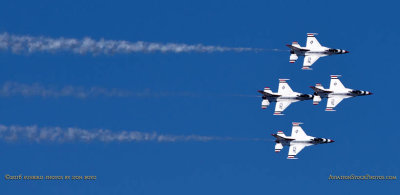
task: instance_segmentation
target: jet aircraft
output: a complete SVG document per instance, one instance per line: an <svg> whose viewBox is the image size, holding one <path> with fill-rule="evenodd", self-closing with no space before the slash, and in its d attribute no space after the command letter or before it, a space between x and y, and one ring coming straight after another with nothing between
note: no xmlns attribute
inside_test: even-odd
<svg viewBox="0 0 400 195"><path fill-rule="evenodd" d="M334 140L323 138L319 138L310 136L309 137L299 125L303 123L296 122L291 123L293 124L291 136L286 136L282 131L278 131L277 134L272 134L272 136L276 138L275 151L276 152L280 152L283 148L285 146L289 146L289 151L287 159L297 159L296 156L297 155L301 152L301 150L308 146L320 144L330 143L334 142Z"/></svg>
<svg viewBox="0 0 400 195"><path fill-rule="evenodd" d="M321 57L329 56L332 55L349 53L349 51L340 49L335 49L322 46L321 45L315 37L316 33L307 33L307 42L305 47L301 47L298 43L299 42L294 42L293 41L291 45L286 45L291 49L290 51L291 55L290 56L290 63L294 63L298 58L298 56L304 56L304 61L302 69L305 70L311 70L311 66Z"/></svg>
<svg viewBox="0 0 400 195"><path fill-rule="evenodd" d="M258 92L262 94L262 106L261 104L262 109L266 109L270 104L272 102L276 102L275 110L274 115L283 115L282 113L290 104L294 102L313 99L313 95L299 93L293 91L286 81L290 79L279 79L279 88L277 93L272 92L270 88L269 87L265 87L263 91L259 90Z"/></svg>
<svg viewBox="0 0 400 195"><path fill-rule="evenodd" d="M331 78L330 85L329 89L325 89L320 83L317 83L316 86L311 86L311 88L315 91L313 99L313 104L317 106L322 99L323 98L328 98L327 103L326 111L335 111L334 108L344 99L359 96L372 95L373 93L366 91L350 89L345 87L344 86L338 78L342 75L331 75Z"/></svg>

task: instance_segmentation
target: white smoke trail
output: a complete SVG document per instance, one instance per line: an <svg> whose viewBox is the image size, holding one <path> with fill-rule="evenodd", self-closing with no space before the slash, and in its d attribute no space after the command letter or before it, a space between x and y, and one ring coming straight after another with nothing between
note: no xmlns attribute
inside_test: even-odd
<svg viewBox="0 0 400 195"><path fill-rule="evenodd" d="M127 90L118 89L114 88L110 89L99 87L91 87L87 88L78 86L67 86L60 88L54 87L44 86L39 83L29 84L24 84L16 82L6 81L0 88L0 96L7 97L20 95L26 97L30 97L37 96L46 98L53 97L51 98L66 97L72 97L84 99L86 98L102 96L107 97L158 97L179 96L183 96L187 97L190 96L194 97L198 95L188 92L153 92L148 89L141 92L135 92Z"/></svg>
<svg viewBox="0 0 400 195"><path fill-rule="evenodd" d="M105 54L126 53L149 52L159 52L164 53L169 52L173 53L192 52L230 52L263 51L263 49L245 48L240 47L238 48L214 46L208 46L200 44L193 45L173 43L156 43L139 41L137 42L132 42L121 40L103 40L105 39L95 40L87 37L82 39L66 38L54 38L39 36L38 37L26 35L14 35L6 33L2 33L0 36L0 50L10 51L17 54L22 53L49 52L49 53L64 52L70 52L80 54Z"/></svg>
<svg viewBox="0 0 400 195"><path fill-rule="evenodd" d="M264 141L266 140L256 138L252 139L236 139L229 137L199 136L201 135L166 135L155 133L156 132L150 133L134 131L121 131L117 132L106 129L101 129L89 130L71 127L70 128L54 127L37 127L36 125L30 126L20 126L14 125L8 126L0 124L0 141L2 140L7 142L28 141L39 143L44 142L64 143L75 142L95 142L93 141L102 142L142 142L146 141L161 142L181 142L196 141L200 142L232 140L241 141Z"/></svg>
<svg viewBox="0 0 400 195"><path fill-rule="evenodd" d="M149 97L153 98L170 97L250 97L254 97L258 98L262 96L258 95L238 94L225 94L227 93L220 94L212 93L214 94L206 93L208 94L203 93L185 92L178 92L154 91L147 89L137 92L126 90L114 88L109 89L101 87L92 87L72 86L70 85L62 87L49 86L45 86L39 83L27 84L10 81L8 81L0 85L0 97L11 97L15 96L32 97L54 98L65 97L71 97L83 99L103 96L104 97L112 97L125 98L132 97L145 98Z"/></svg>

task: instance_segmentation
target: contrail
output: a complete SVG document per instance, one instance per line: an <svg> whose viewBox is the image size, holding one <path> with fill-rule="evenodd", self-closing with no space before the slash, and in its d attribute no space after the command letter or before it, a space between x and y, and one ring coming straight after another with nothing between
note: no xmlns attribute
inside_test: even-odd
<svg viewBox="0 0 400 195"><path fill-rule="evenodd" d="M210 46L199 44L192 45L188 44L172 43L158 43L139 41L135 42L131 42L123 40L107 40L103 39L97 40L87 37L82 39L68 38L53 38L41 36L18 35L8 34L7 32L0 34L0 50L10 51L16 54L25 53L45 52L49 53L64 52L70 52L78 54L91 54L95 55L100 54L115 54L119 53L123 54L136 53L140 52L143 53L153 52L170 53L198 52L202 53L221 52L250 52L248 51L259 52L265 50L263 49L241 47L232 47ZM277 52L280 49L276 49Z"/></svg>
<svg viewBox="0 0 400 195"><path fill-rule="evenodd" d="M52 85L46 86L39 83L25 84L11 81L7 81L0 85L0 97L11 97L15 96L32 97L55 98L66 97L70 97L82 99L98 97L108 97L125 98L134 97L139 98L143 98L180 97L256 97L258 98L262 96L258 95L232 94L218 94L212 93L204 94L185 91L181 92L154 91L149 89L145 89L137 92L128 90L113 88L105 88L96 86L92 87L88 87L76 86L69 85L62 87L56 87Z"/></svg>
<svg viewBox="0 0 400 195"><path fill-rule="evenodd" d="M26 97L31 97L35 96L47 98L70 97L78 98L83 99L93 97L97 97L101 96L108 97L171 97L169 96L195 97L199 95L193 93L187 92L154 92L149 89L146 89L140 92L135 92L127 90L113 88L109 89L100 87L89 87L87 88L79 86L72 86L68 85L61 88L59 87L44 86L40 83L26 84L10 81L6 81L0 88L0 96L6 97L19 95Z"/></svg>
<svg viewBox="0 0 400 195"><path fill-rule="evenodd" d="M267 141L263 139L253 138L243 138L221 137L210 136L190 135L167 135L155 133L156 132L150 133L135 131L113 131L106 129L101 129L89 130L72 127L68 128L56 127L37 127L36 125L30 126L20 126L14 125L8 126L0 124L0 139L7 142L28 141L39 143L44 142L62 143L79 142L156 142L185 142L194 141L198 142L219 141Z"/></svg>

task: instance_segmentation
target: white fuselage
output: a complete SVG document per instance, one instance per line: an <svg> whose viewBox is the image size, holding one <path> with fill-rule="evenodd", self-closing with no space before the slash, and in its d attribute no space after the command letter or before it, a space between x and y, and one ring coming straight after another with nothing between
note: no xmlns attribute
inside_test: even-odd
<svg viewBox="0 0 400 195"><path fill-rule="evenodd" d="M293 138L290 136L280 137L282 136L272 135L277 138L275 142L277 143L281 143L284 146L289 146L295 144L301 144L307 146L319 144L329 143L333 142L333 140L324 138L318 138L310 136L307 136L299 138Z"/></svg>
<svg viewBox="0 0 400 195"><path fill-rule="evenodd" d="M274 96L270 96L264 95L263 98L268 99L268 101L272 102L276 102L284 100L290 100L291 102L295 102L300 101L312 99L313 97L312 95L299 93L295 92L291 93L293 94L287 95L281 95L278 97ZM277 93L276 95L278 95Z"/></svg>
<svg viewBox="0 0 400 195"><path fill-rule="evenodd" d="M311 49L304 47L297 47L293 49L292 48L292 52L297 55L300 56L316 55L321 57L333 55L338 54L342 54L347 52L345 50L337 49L333 49L325 47L315 48L317 49ZM306 51L307 50L309 51Z"/></svg>
<svg viewBox="0 0 400 195"><path fill-rule="evenodd" d="M329 91L333 91L329 93L323 92L317 92L317 95L321 96L321 98L327 98L336 96L340 96L346 98L360 96L368 95L372 94L368 91L357 90L346 88L338 90L332 90L328 89Z"/></svg>

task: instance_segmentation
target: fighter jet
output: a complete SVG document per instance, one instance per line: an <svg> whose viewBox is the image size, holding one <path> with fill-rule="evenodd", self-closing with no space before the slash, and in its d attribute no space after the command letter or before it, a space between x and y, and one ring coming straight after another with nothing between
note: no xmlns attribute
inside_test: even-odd
<svg viewBox="0 0 400 195"><path fill-rule="evenodd" d="M315 37L316 33L307 33L307 40L306 47L302 47L297 43L299 42L293 42L292 45L286 45L291 49L290 54L291 52L290 59L290 63L294 63L298 58L298 56L305 56L303 65L302 69L305 70L311 70L311 68L312 64L316 62L320 57L323 57L332 55L349 53L350 52L345 50L339 49L334 49L322 46L321 45Z"/></svg>
<svg viewBox="0 0 400 195"><path fill-rule="evenodd" d="M322 99L323 98L328 98L327 103L326 111L336 111L332 109L337 106L342 100L347 98L359 96L372 95L373 93L366 91L350 89L345 87L344 86L338 78L342 75L331 75L330 88L328 89L324 89L324 87L319 83L316 84L316 86L311 86L311 88L315 91L313 99L313 104L317 106Z"/></svg>
<svg viewBox="0 0 400 195"><path fill-rule="evenodd" d="M319 144L331 143L335 141L334 140L323 138L318 138L310 136L307 135L299 125L303 123L295 122L293 122L292 132L291 136L286 136L282 131L278 131L277 134L272 134L272 136L276 138L275 152L280 152L283 148L285 146L289 146L289 151L287 159L297 159L296 156L298 154L302 151L301 150L308 146Z"/></svg>
<svg viewBox="0 0 400 195"><path fill-rule="evenodd" d="M275 110L274 115L283 115L282 113L290 104L294 102L313 99L313 95L299 93L292 90L286 81L290 79L279 79L279 88L277 93L273 93L270 89L269 87L265 87L263 91L259 90L258 92L262 94L262 103L261 105L262 109L266 109L270 104L270 102L276 102Z"/></svg>

